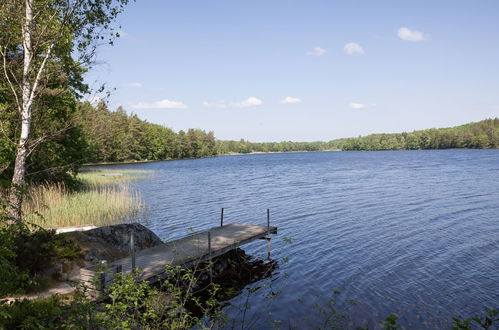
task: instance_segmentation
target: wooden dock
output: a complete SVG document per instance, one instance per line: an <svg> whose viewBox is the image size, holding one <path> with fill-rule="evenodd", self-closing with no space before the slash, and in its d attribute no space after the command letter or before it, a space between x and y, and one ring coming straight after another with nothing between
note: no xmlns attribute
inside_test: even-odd
<svg viewBox="0 0 499 330"><path fill-rule="evenodd" d="M258 239L266 238L270 241L269 234L277 234L277 227L237 223L232 223L214 228L203 232L193 234L166 244L147 249L142 250L135 253L135 258L133 258L133 253L128 257L114 261L108 265L105 272L101 271L99 285L101 291L113 281L114 274L121 272L125 274L132 272L133 266L133 259L135 259L135 267L141 270L141 274L140 279L152 282L162 277L166 269L166 265L189 267L196 263L210 260L210 259L223 254L242 245L246 244ZM95 278L98 273L97 267L82 268L80 272L82 282L89 284L95 282Z"/></svg>

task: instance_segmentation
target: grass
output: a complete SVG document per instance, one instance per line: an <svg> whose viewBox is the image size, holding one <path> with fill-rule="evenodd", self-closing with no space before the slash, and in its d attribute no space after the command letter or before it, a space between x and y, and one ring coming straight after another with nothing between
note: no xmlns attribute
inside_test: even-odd
<svg viewBox="0 0 499 330"><path fill-rule="evenodd" d="M141 170L121 170L117 171L107 170L99 170L95 171L91 170L87 170L79 173L78 172L77 179L87 186L94 186L107 185L117 183L129 182L129 181L147 178L151 175L151 171Z"/></svg>
<svg viewBox="0 0 499 330"><path fill-rule="evenodd" d="M46 228L56 228L92 224L98 226L126 222L144 210L140 195L130 189L129 181L147 177L150 172L142 171L89 171L78 174L77 178L83 183L82 188L76 191L72 191L62 184L47 184L31 187L28 194L30 198L24 204L23 211L27 216L27 220Z"/></svg>

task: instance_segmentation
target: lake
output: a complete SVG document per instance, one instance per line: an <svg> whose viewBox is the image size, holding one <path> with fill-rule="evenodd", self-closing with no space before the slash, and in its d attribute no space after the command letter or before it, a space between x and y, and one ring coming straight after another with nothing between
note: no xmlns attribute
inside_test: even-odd
<svg viewBox="0 0 499 330"><path fill-rule="evenodd" d="M266 208L271 209L271 224L279 227L279 234L272 239L272 257L280 261L280 267L271 278L247 286L262 288L249 296L246 292L232 299L233 307L226 307L229 317L241 319L246 300L251 307L244 316L245 325L256 328L269 328L274 320L283 321L283 327L307 328L317 326L323 319L320 312L335 297L338 312L349 314L354 325L369 324L372 328L391 313L399 315L399 323L409 328L441 329L450 327L452 316L468 317L481 313L485 307L499 307L499 150L430 150L424 151L325 152L241 155L201 159L112 166L113 169L126 168L153 170L153 177L133 183L148 207L140 221L162 238L172 239L187 235L190 227L197 231L219 225L220 208L225 207L225 221L266 224ZM244 247L248 253L261 258L266 258L266 242L258 241Z"/></svg>

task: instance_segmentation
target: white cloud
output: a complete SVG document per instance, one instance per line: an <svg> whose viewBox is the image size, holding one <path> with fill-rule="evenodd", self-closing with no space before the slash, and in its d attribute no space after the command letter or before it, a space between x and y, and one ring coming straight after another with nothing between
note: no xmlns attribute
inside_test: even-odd
<svg viewBox="0 0 499 330"><path fill-rule="evenodd" d="M377 105L375 104L367 104L357 103L351 102L353 103L349 103L348 106L349 108L359 110L357 109L362 109L374 107Z"/></svg>
<svg viewBox="0 0 499 330"><path fill-rule="evenodd" d="M255 97L250 97L238 103L233 103L231 104L232 106L240 108L257 106L262 104L263 102L259 99Z"/></svg>
<svg viewBox="0 0 499 330"><path fill-rule="evenodd" d="M142 86L143 85L139 82L131 82L133 83L128 83L127 85L128 87L137 88L141 88Z"/></svg>
<svg viewBox="0 0 499 330"><path fill-rule="evenodd" d="M318 46L316 47L314 47L312 51L308 52L307 51L307 55L310 55L321 56L328 52L324 49Z"/></svg>
<svg viewBox="0 0 499 330"><path fill-rule="evenodd" d="M361 109L366 108L366 105L365 104L357 103L349 103L348 106L352 109Z"/></svg>
<svg viewBox="0 0 499 330"><path fill-rule="evenodd" d="M358 44L354 42L349 42L351 43L347 43L344 47L344 51L348 54L350 55L355 54L364 54L364 51L362 47Z"/></svg>
<svg viewBox="0 0 499 330"><path fill-rule="evenodd" d="M303 102L302 101L301 99L288 96L289 97L287 97L280 101L281 104L291 104Z"/></svg>
<svg viewBox="0 0 499 330"><path fill-rule="evenodd" d="M204 107L213 108L217 108L222 109L227 107L227 104L222 100L213 102L205 101L204 100L203 105Z"/></svg>
<svg viewBox="0 0 499 330"><path fill-rule="evenodd" d="M406 27L402 27L398 29L397 33L398 37L404 40L413 42L422 41L427 39L427 36L423 33L419 31L412 30Z"/></svg>
<svg viewBox="0 0 499 330"><path fill-rule="evenodd" d="M186 107L188 106L181 102L164 99L165 100L162 100L150 103L140 103L132 105L133 108L138 109L181 109L188 108Z"/></svg>

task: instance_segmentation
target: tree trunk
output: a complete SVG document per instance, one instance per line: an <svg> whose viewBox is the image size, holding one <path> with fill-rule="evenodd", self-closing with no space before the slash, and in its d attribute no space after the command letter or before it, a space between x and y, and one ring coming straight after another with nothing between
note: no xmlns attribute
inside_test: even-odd
<svg viewBox="0 0 499 330"><path fill-rule="evenodd" d="M28 154L28 141L30 132L32 109L32 102L34 94L33 87L30 82L31 66L33 55L31 32L33 16L32 8L34 0L25 0L26 9L25 18L23 25L22 32L24 56L23 71L22 94L21 125L21 133L18 144L11 189L9 199L10 206L9 211L10 216L16 221L20 221L22 214L21 210L23 201L23 189L25 184L26 166L26 162Z"/></svg>

